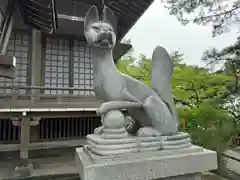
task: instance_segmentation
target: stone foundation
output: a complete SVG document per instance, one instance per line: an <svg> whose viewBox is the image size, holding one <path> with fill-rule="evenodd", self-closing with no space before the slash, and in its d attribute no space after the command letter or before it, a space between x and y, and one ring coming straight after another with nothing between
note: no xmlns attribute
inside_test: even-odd
<svg viewBox="0 0 240 180"><path fill-rule="evenodd" d="M143 152L120 155L104 156L99 156L94 154L85 147L79 148L76 149L76 159L77 169L79 173L82 180L151 180L159 179L168 180L201 180L201 175L200 177L201 172L217 169L217 156L215 152L204 149L196 146L192 146L187 148L172 150L164 150L149 152Z"/></svg>

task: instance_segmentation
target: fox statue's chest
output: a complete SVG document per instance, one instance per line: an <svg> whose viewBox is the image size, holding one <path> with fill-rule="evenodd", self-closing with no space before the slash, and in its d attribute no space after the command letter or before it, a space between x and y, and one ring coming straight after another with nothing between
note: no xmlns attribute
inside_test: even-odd
<svg viewBox="0 0 240 180"><path fill-rule="evenodd" d="M94 90L98 98L109 101L117 100L121 100L123 98L122 96L122 92L123 86L121 82L122 81L116 81L115 78L114 78L110 76L107 77L100 74L99 74L95 76L94 81Z"/></svg>

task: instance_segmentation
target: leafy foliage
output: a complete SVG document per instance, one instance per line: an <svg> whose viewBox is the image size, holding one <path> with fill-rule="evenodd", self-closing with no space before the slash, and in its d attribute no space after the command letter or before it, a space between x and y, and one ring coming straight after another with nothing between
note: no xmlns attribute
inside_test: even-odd
<svg viewBox="0 0 240 180"><path fill-rule="evenodd" d="M151 60L146 58L144 55L141 55L139 59L141 60L137 60L131 56L123 56L118 62L117 67L119 70L121 72L128 75L133 77L138 80L141 81L150 86L151 84L150 80L151 74L152 69Z"/></svg>
<svg viewBox="0 0 240 180"><path fill-rule="evenodd" d="M205 69L197 67L184 65L185 64L180 64L177 66L175 66L175 71L174 71L172 83L174 96L179 98L184 101L188 101L189 104L193 107L197 106L203 102L209 100L213 100L217 99L221 97L228 91L226 87L228 83L230 83L232 79L231 77L226 75L213 73L210 72Z"/></svg>
<svg viewBox="0 0 240 180"><path fill-rule="evenodd" d="M213 67L218 64L222 63L222 67L220 71L218 72L226 74L232 77L233 79L232 83L227 87L229 91L225 99L239 96L240 84L240 55L238 49L239 51L240 45L240 38L238 38L236 42L236 43L221 50L220 51L214 48L208 50L204 52L203 59L207 64L207 65L211 65Z"/></svg>
<svg viewBox="0 0 240 180"><path fill-rule="evenodd" d="M203 59L207 64L207 66L211 65L212 68L216 65L222 65L221 69L214 73L211 73L205 69L200 69L196 67L196 74L192 73L193 69L188 66L184 67L184 69L191 78L183 78L184 79L191 82L188 83L188 87L183 87L180 83L180 89L175 87L179 87L179 85L173 85L174 92L175 96L181 96L186 101L188 100L190 104L196 104L190 108L199 108L202 104L207 102L210 103L214 102L221 109L227 111L229 115L234 118L234 124L235 122L234 130L240 131L240 123L239 125L240 117L240 102L236 100L239 98L240 82L240 36L236 42L236 43L221 50L220 51L215 48L210 49L204 52ZM231 1L227 0L165 0L166 7L170 10L170 15L175 15L180 22L185 25L190 22L201 25L212 24L213 27L212 32L213 37L229 30L229 26L233 24L238 24L240 19L240 0L235 0ZM177 74L183 77L185 73L180 70ZM190 14L196 16L192 19L188 18ZM176 72L182 65L175 67ZM175 80L173 78L173 84Z"/></svg>
<svg viewBox="0 0 240 180"><path fill-rule="evenodd" d="M235 128L239 135L240 135L240 101L239 97L234 96L230 96L226 101L223 107L223 109L227 110L232 116L233 118L234 116L234 120Z"/></svg>
<svg viewBox="0 0 240 180"><path fill-rule="evenodd" d="M239 99L240 81L240 56L239 52L240 44L240 38L238 38L236 42L236 43L221 50L220 51L214 48L209 50L205 51L203 58L203 60L208 64L206 65L210 65L213 67L218 64L221 63L223 64L222 69L218 71L222 74L224 74L223 73L232 77L232 82L226 86L228 90L224 97L220 98L218 103L222 108L227 110L234 118L235 128L235 129L240 135L240 103Z"/></svg>
<svg viewBox="0 0 240 180"><path fill-rule="evenodd" d="M232 63L235 64L237 69L239 69L240 67L239 55L240 45L240 37L238 37L236 42L234 44L224 48L225 49L220 50L220 51L215 48L211 48L211 49L205 51L203 55L203 59L206 63L207 61L207 65L215 65L221 63L224 65L223 68L224 71L232 72Z"/></svg>
<svg viewBox="0 0 240 180"><path fill-rule="evenodd" d="M228 111L222 110L217 106L213 104L208 102L204 102L198 107L191 109L181 109L180 111L181 117L187 120L187 131L191 136L193 143L218 152L221 152L228 148L231 143L231 136L235 135L234 126L234 118L229 115Z"/></svg>
<svg viewBox="0 0 240 180"><path fill-rule="evenodd" d="M166 6L170 11L170 15L175 15L180 22L185 25L189 23L190 22L203 25L211 23L213 27L212 35L215 37L216 35L221 34L229 30L229 25L234 23L238 23L240 19L240 1L236 0L229 2L229 0L164 0ZM195 18L191 19L187 18L187 14L196 14Z"/></svg>
<svg viewBox="0 0 240 180"><path fill-rule="evenodd" d="M172 80L172 87L175 101L188 106L193 107L197 106L204 101L209 99L213 100L221 97L227 92L227 84L232 82L232 77L227 75L221 74L211 73L206 69L201 68L193 66L183 64L182 61L183 60L182 56L179 52L175 52L171 54L175 67ZM119 60L117 66L120 71L133 77L141 81L150 86L151 73L152 69L151 63L151 59L147 59L144 55L141 55L138 61L130 56L124 57Z"/></svg>

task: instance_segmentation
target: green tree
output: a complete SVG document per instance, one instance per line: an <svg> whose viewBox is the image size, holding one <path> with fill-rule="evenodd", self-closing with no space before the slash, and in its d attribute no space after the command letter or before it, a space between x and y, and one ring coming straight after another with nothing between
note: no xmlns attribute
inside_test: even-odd
<svg viewBox="0 0 240 180"><path fill-rule="evenodd" d="M234 79L233 83L231 87L231 94L236 93L238 93L239 89L240 77L239 71L240 73L240 56L239 52L240 48L240 38L238 38L236 42L232 45L224 48L225 49L219 50L218 50L215 48L210 49L205 51L203 55L203 60L208 64L206 65L210 65L213 67L216 65L222 65L222 67L220 71L226 74L231 75Z"/></svg>
<svg viewBox="0 0 240 180"><path fill-rule="evenodd" d="M201 68L194 66L187 65L183 63L183 55L178 52L172 52L172 59L175 66L172 81L172 85L174 97L175 101L184 105L192 107L197 106L201 103L206 100L210 100L217 99L225 94L229 90L225 87L228 87L228 84L232 82L232 77L221 73L210 73L207 69ZM151 84L151 69L152 71L151 59L145 58L147 56L141 55L138 61L131 56L126 56L120 59L117 66L120 71L133 77L141 81L150 86Z"/></svg>
<svg viewBox="0 0 240 180"><path fill-rule="evenodd" d="M240 1L238 0L228 1L230 0L163 0L163 3L164 1L166 7L170 10L170 15L175 15L180 22L185 25L191 22L198 24L203 25L211 23L213 27L213 31L212 32L213 36L220 34L229 30L229 25L236 23L238 23L240 18ZM190 14L191 14L195 16L195 17L191 19L187 17L189 13Z"/></svg>
<svg viewBox="0 0 240 180"><path fill-rule="evenodd" d="M232 116L227 111L220 108L214 104L210 102L204 102L197 107L190 109L179 109L181 120L185 119L187 122L187 127L186 131L190 134L194 144L219 152L221 152L225 150L232 144L231 139L236 133L234 130L234 120Z"/></svg>
<svg viewBox="0 0 240 180"><path fill-rule="evenodd" d="M218 50L214 48L208 50L204 52L203 60L208 64L206 65L210 65L213 67L216 65L222 64L222 68L218 72L222 73L220 74L225 74L232 77L232 81L227 87L228 91L222 99L222 106L223 108L228 110L235 118L236 122L240 122L240 101L238 100L240 87L240 55L238 51L235 50L240 48L240 38L238 38L235 44L232 45L222 49L223 50Z"/></svg>
<svg viewBox="0 0 240 180"><path fill-rule="evenodd" d="M223 75L225 74L216 73L212 73L205 69L194 66L187 65L183 64L179 64L178 66L175 66L172 83L174 97L189 104L189 106L194 107L198 106L202 103L206 101L213 101L217 100L223 96L228 92L227 85L232 82L232 80L231 76Z"/></svg>
<svg viewBox="0 0 240 180"><path fill-rule="evenodd" d="M179 21L185 25L190 22L201 25L212 24L212 33L213 37L228 31L230 26L234 24L238 24L240 19L240 0L235 0L231 1L227 0L167 0L163 2L170 11L170 14L176 16ZM218 99L218 103L221 104L222 108L226 109L225 102L232 105L228 107L228 111L237 119L240 119L239 114L240 110L239 109L240 105L235 103L235 99L239 96L240 82L240 37L238 37L236 43L221 50L220 51L215 48L210 49L204 52L203 59L206 61L207 65L213 67L216 65L223 67L216 73L220 74L224 74L232 77L231 83L227 83L226 90ZM191 14L193 18L189 18Z"/></svg>
<svg viewBox="0 0 240 180"><path fill-rule="evenodd" d="M189 22L201 25L211 24L213 28L212 33L213 37L223 33L229 30L229 27L233 24L238 24L240 19L240 0L235 0L231 1L227 0L164 0L166 7L170 10L170 14L176 16L181 23L185 25L189 23ZM221 93L217 90L218 95L216 96L219 98L214 98L215 103L217 103L221 109L227 110L235 119L236 123L240 121L240 102L235 101L239 97L240 81L240 38L239 36L236 43L221 50L220 51L214 48L205 51L203 58L206 62L208 67L211 65L213 67L216 65L223 67L215 73L221 76L220 79L221 83L225 84L224 88L220 90ZM231 81L228 77L226 80L226 76L231 76ZM211 93L215 91L210 88ZM212 82L216 82L217 78ZM225 78L226 82L226 83L224 81ZM218 76L214 76L214 78Z"/></svg>
<svg viewBox="0 0 240 180"><path fill-rule="evenodd" d="M194 143L214 150L221 151L228 147L229 140L234 133L233 129L234 123L233 117L229 112L217 104L219 100L228 90L228 83L232 83L232 77L223 73L211 73L208 69L187 65L183 63L183 55L178 52L172 53L172 59L175 67L172 80L172 86L175 102L179 104L180 121L182 124L185 119L188 123L188 127L187 131L191 134ZM120 71L133 77L145 83L150 86L151 71L152 67L151 64L151 59L145 58L147 57L142 54L138 60L130 56L126 56L120 59L117 66Z"/></svg>
<svg viewBox="0 0 240 180"><path fill-rule="evenodd" d="M128 56L124 56L118 60L118 62L117 67L119 71L123 73L133 77L138 80L141 81L150 86L151 85L150 78L152 69L151 60L145 57L147 56L143 55L140 55L139 60L136 59L130 55L126 55Z"/></svg>

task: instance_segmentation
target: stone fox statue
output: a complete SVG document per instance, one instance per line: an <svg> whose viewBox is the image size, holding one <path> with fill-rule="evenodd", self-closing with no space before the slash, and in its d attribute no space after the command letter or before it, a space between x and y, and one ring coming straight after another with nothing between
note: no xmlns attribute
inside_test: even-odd
<svg viewBox="0 0 240 180"><path fill-rule="evenodd" d="M178 130L178 119L174 102L172 96L171 83L171 78L173 70L173 65L170 57L165 49L159 46L155 48L152 58L152 88L139 81L118 71L114 63L112 52L116 42L116 26L117 26L115 17L113 13L108 7L104 7L102 20L99 19L98 11L96 6L92 6L86 14L84 24L84 31L88 45L92 48L92 59L94 75L94 90L98 98L106 101L97 110L98 115L103 115L109 111L123 108L128 110L131 117L141 125L137 133L140 136L149 136L170 135L176 133Z"/></svg>

